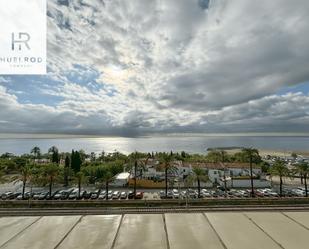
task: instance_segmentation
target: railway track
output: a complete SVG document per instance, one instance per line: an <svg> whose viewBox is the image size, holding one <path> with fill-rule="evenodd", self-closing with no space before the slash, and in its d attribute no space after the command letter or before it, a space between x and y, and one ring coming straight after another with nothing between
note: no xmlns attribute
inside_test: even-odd
<svg viewBox="0 0 309 249"><path fill-rule="evenodd" d="M243 211L247 212L254 211L265 211L269 212L274 211L309 211L309 205L285 206L277 206L273 205L267 206L262 206L248 205L246 206L222 206L200 207L162 207L140 208L124 208L80 208L0 208L0 217L9 216L51 216L55 215L59 216L76 215L97 215L120 214L158 213L158 214L167 213L186 213L209 212L239 212Z"/></svg>

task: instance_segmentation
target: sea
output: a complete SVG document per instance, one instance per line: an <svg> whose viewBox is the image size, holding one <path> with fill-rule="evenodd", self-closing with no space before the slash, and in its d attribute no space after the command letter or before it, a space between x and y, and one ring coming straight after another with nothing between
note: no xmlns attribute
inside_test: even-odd
<svg viewBox="0 0 309 249"><path fill-rule="evenodd" d="M40 147L42 153L47 152L51 146L56 146L62 152L70 152L72 149L77 150L81 149L88 153L92 152L99 153L103 151L107 153L117 151L126 154L136 151L145 152L157 152L170 151L179 152L184 151L190 153L197 153L206 154L208 148L245 147L253 147L258 149L274 151L309 151L309 135L307 134L250 134L175 134L157 135L134 137L111 137L89 136L62 135L48 134L0 134L0 154L8 152L18 155L29 153L34 146Z"/></svg>

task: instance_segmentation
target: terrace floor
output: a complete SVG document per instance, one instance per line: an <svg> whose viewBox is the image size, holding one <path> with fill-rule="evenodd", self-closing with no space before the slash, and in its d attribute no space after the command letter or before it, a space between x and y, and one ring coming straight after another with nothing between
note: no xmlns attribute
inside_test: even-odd
<svg viewBox="0 0 309 249"><path fill-rule="evenodd" d="M19 249L23 248L40 249L61 248L66 249L75 248L88 249L92 248L109 249L144 249L151 248L182 249L199 248L222 249L226 248L237 249L275 249L279 248L302 249L309 248L309 212L211 212L207 213L145 214L70 216L17 217L0 217L0 248L6 248Z"/></svg>

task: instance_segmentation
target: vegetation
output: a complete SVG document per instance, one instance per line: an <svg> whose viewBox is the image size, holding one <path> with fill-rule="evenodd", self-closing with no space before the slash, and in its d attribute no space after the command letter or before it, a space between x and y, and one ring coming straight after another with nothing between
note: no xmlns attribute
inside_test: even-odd
<svg viewBox="0 0 309 249"><path fill-rule="evenodd" d="M282 179L287 173L287 169L281 165L284 162L277 162L272 166L262 161L257 150L252 148L246 148L239 152L233 154L229 154L224 151L216 150L210 151L207 155L199 154L189 154L185 152L177 153L172 152L168 153L160 152L145 153L137 152L125 155L116 151L111 153L102 152L99 156L94 153L87 154L83 151L72 151L72 153L60 153L57 147L54 146L49 149L47 153L43 153L39 147L35 146L28 154L17 156L10 153L5 153L0 156L0 172L4 175L9 175L16 176L23 184L23 196L27 184L48 185L50 194L55 183L67 186L74 185L79 188L79 193L82 184L96 184L108 191L109 185L116 175L124 170L130 171L134 177L134 194L136 194L136 179L142 176L145 170L148 160L155 159L159 161L158 168L164 171L165 185L165 194L167 195L168 189L169 177L175 169L173 161L177 160L185 162L214 162L218 163L233 162L250 163L251 194L254 195L254 188L253 181L254 177L252 168L253 164L260 164L264 172L280 176L282 189ZM304 180L306 190L309 168L307 164L298 164L294 173L300 175ZM193 180L197 182L199 195L201 181L207 181L206 174L199 168L194 168ZM36 159L42 159L39 161L33 161Z"/></svg>
<svg viewBox="0 0 309 249"><path fill-rule="evenodd" d="M57 147L56 146L52 146L48 151L48 152L50 155L52 163L54 163L59 164L60 160L59 152Z"/></svg>
<svg viewBox="0 0 309 249"><path fill-rule="evenodd" d="M250 166L250 172L251 190L251 197L254 197L254 193L253 172L252 164L255 163L257 163L261 161L258 150L253 148L244 148L241 153L242 158L243 156L242 160L248 162L249 160Z"/></svg>
<svg viewBox="0 0 309 249"><path fill-rule="evenodd" d="M174 157L172 153L162 153L160 159L160 164L163 168L165 173L165 195L167 198L168 186L168 174L175 169L175 168L172 163L172 162L174 159Z"/></svg>
<svg viewBox="0 0 309 249"><path fill-rule="evenodd" d="M207 172L203 169L199 167L194 167L193 170L194 176L193 174L193 178L196 182L197 180L198 186L198 196L200 199L201 195L201 182L207 182L209 180Z"/></svg>
<svg viewBox="0 0 309 249"><path fill-rule="evenodd" d="M58 165L54 164L49 164L44 167L43 172L42 172L46 179L49 183L49 196L53 195L52 194L52 187L55 180L59 174L59 169Z"/></svg>
<svg viewBox="0 0 309 249"><path fill-rule="evenodd" d="M37 146L35 146L31 151L31 153L34 157L36 159L40 158L41 154L41 151L39 147Z"/></svg>
<svg viewBox="0 0 309 249"><path fill-rule="evenodd" d="M282 189L283 181L283 177L289 176L290 174L290 173L289 169L285 166L285 162L281 160L276 160L273 166L269 169L269 173L273 176L279 176L280 184L280 196L282 196Z"/></svg>
<svg viewBox="0 0 309 249"><path fill-rule="evenodd" d="M302 177L304 181L305 191L305 196L308 197L308 193L307 180L309 173L309 164L305 162L301 163L296 165L295 173L300 175L301 179Z"/></svg>

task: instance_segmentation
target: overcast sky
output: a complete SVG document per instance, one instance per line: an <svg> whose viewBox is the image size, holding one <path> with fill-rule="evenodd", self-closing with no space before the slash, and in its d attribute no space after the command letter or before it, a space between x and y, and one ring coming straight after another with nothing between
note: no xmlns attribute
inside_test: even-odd
<svg viewBox="0 0 309 249"><path fill-rule="evenodd" d="M309 132L309 0L261 0L257 1L239 0L99 0L48 0L48 76L0 76L0 132L93 134L116 135L133 135L166 132Z"/></svg>

